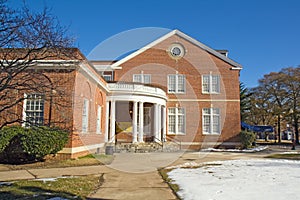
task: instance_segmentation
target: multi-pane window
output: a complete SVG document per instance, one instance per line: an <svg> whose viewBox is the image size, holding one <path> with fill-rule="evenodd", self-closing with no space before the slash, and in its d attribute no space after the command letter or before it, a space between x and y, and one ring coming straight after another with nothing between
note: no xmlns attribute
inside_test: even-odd
<svg viewBox="0 0 300 200"><path fill-rule="evenodd" d="M89 101L88 99L84 99L83 105L82 120L82 132L86 133L88 130L88 123L89 107Z"/></svg>
<svg viewBox="0 0 300 200"><path fill-rule="evenodd" d="M112 75L103 75L103 78L107 81L112 81Z"/></svg>
<svg viewBox="0 0 300 200"><path fill-rule="evenodd" d="M101 119L102 109L100 105L99 104L97 110L97 114L96 129L96 133L99 133L97 134L101 133Z"/></svg>
<svg viewBox="0 0 300 200"><path fill-rule="evenodd" d="M220 126L220 109L218 108L203 108L202 112L203 118L203 133L206 134L219 134L221 133Z"/></svg>
<svg viewBox="0 0 300 200"><path fill-rule="evenodd" d="M25 116L24 118L25 122L25 126L38 125L43 125L44 123L44 95L40 94L30 94L26 96L25 97L25 102L24 100L25 106Z"/></svg>
<svg viewBox="0 0 300 200"><path fill-rule="evenodd" d="M168 108L168 133L171 134L185 134L185 112L184 108L181 108L176 107L172 108Z"/></svg>
<svg viewBox="0 0 300 200"><path fill-rule="evenodd" d="M151 75L149 74L134 74L133 77L133 82L148 84L152 83L151 82Z"/></svg>
<svg viewBox="0 0 300 200"><path fill-rule="evenodd" d="M220 93L220 76L218 75L213 75L209 74L211 75L203 75L202 78L202 92L205 93Z"/></svg>
<svg viewBox="0 0 300 200"><path fill-rule="evenodd" d="M177 74L173 74L175 75L168 75L168 92L171 93L184 93L185 91L185 76L183 75Z"/></svg>

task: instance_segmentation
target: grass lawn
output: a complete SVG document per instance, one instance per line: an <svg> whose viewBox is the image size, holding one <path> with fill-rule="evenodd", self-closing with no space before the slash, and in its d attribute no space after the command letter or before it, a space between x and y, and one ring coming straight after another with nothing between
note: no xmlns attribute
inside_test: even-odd
<svg viewBox="0 0 300 200"><path fill-rule="evenodd" d="M274 154L264 157L267 158L282 159L298 160L300 160L300 154L298 153L294 153L292 154Z"/></svg>
<svg viewBox="0 0 300 200"><path fill-rule="evenodd" d="M53 181L33 180L17 181L9 183L6 185L0 185L0 199L10 200L21 199L48 199L56 197L71 199L86 199L87 196L93 192L100 186L103 181L102 176L98 175L89 175L91 176L73 177L63 178L59 178Z"/></svg>
<svg viewBox="0 0 300 200"><path fill-rule="evenodd" d="M48 159L42 162L38 162L27 164L16 165L0 164L0 171L15 170L25 169L44 168L56 168L67 167L84 166L97 165L101 165L110 164L113 160L114 156L113 155L95 154L91 154L86 156L80 157L76 159L60 160L52 159Z"/></svg>
<svg viewBox="0 0 300 200"><path fill-rule="evenodd" d="M177 194L178 190L179 192L179 187L178 185L173 183L173 181L169 178L167 173L171 171L171 169L159 169L159 171L158 169L159 173L163 179L169 186L172 190L175 195L176 195L177 199L181 200L180 199L180 198Z"/></svg>

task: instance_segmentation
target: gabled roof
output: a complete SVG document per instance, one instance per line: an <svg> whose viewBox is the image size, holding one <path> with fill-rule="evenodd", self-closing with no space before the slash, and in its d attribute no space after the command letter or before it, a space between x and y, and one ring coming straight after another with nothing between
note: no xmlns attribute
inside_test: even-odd
<svg viewBox="0 0 300 200"><path fill-rule="evenodd" d="M120 60L113 64L111 67L115 69L120 69L122 64L140 54L156 45L170 37L174 35L177 35L182 38L201 48L217 57L233 66L233 69L242 69L242 65L232 60L213 49L207 46L193 38L182 32L176 29L166 34L154 41L136 51L132 53Z"/></svg>

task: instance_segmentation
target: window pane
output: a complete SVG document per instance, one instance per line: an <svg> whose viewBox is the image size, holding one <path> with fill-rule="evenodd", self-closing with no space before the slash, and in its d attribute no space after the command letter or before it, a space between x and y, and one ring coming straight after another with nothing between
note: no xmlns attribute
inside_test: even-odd
<svg viewBox="0 0 300 200"><path fill-rule="evenodd" d="M87 132L88 130L88 114L89 104L89 100L85 99L83 105L82 120L82 132Z"/></svg>
<svg viewBox="0 0 300 200"><path fill-rule="evenodd" d="M221 109L215 108L213 108L213 114L220 114L219 111Z"/></svg>
<svg viewBox="0 0 300 200"><path fill-rule="evenodd" d="M26 123L25 121L25 126L38 125L43 125L44 123L44 96L40 94L29 94L31 95L27 95L25 110L25 117Z"/></svg>
<svg viewBox="0 0 300 200"><path fill-rule="evenodd" d="M168 108L168 113L171 114L175 114L175 108Z"/></svg>
<svg viewBox="0 0 300 200"><path fill-rule="evenodd" d="M175 133L175 115L169 115L168 118L168 132L171 133Z"/></svg>
<svg viewBox="0 0 300 200"><path fill-rule="evenodd" d="M178 115L178 132L181 133L185 133L185 116L183 115Z"/></svg>
<svg viewBox="0 0 300 200"><path fill-rule="evenodd" d="M133 82L136 82L141 83L142 82L141 77L141 75L140 74L136 74L134 75L133 76Z"/></svg>
<svg viewBox="0 0 300 200"><path fill-rule="evenodd" d="M111 79L111 75L103 75L103 78L107 81L111 81L112 77Z"/></svg>
<svg viewBox="0 0 300 200"><path fill-rule="evenodd" d="M210 129L210 116L203 116L203 131L206 133L210 133L211 132Z"/></svg>
<svg viewBox="0 0 300 200"><path fill-rule="evenodd" d="M151 75L144 75L144 83L146 84L150 84L151 82Z"/></svg>
<svg viewBox="0 0 300 200"><path fill-rule="evenodd" d="M202 92L209 93L209 76L207 75L203 75L202 78Z"/></svg>
<svg viewBox="0 0 300 200"><path fill-rule="evenodd" d="M219 81L219 76L215 75L217 76L212 76L212 92L219 93L220 92Z"/></svg>
<svg viewBox="0 0 300 200"><path fill-rule="evenodd" d="M178 92L185 92L185 76L182 75L178 75Z"/></svg>
<svg viewBox="0 0 300 200"><path fill-rule="evenodd" d="M203 114L210 114L210 108L204 108L203 110Z"/></svg>
<svg viewBox="0 0 300 200"><path fill-rule="evenodd" d="M175 75L169 75L168 78L168 91L171 92L176 92L176 79Z"/></svg>
<svg viewBox="0 0 300 200"><path fill-rule="evenodd" d="M213 133L220 133L220 125L219 116L213 116Z"/></svg>
<svg viewBox="0 0 300 200"><path fill-rule="evenodd" d="M102 106L98 105L97 114L97 118L96 125L97 125L96 129L96 133L100 133L101 131L101 107Z"/></svg>

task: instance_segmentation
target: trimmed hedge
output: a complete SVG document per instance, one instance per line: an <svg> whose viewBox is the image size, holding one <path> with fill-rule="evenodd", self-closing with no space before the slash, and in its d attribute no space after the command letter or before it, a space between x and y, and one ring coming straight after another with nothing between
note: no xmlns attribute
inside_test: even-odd
<svg viewBox="0 0 300 200"><path fill-rule="evenodd" d="M11 127L5 127L0 130L0 158L1 162L8 163L12 163L16 164L30 162L34 161L41 160L47 155L51 154L55 154L59 151L64 147L68 140L68 132L57 128L43 127L36 127L26 128L18 126L13 126Z"/></svg>
<svg viewBox="0 0 300 200"><path fill-rule="evenodd" d="M242 145L243 150L244 149L251 148L253 143L254 143L256 139L255 134L256 133L245 131L241 131L240 133L240 137Z"/></svg>

